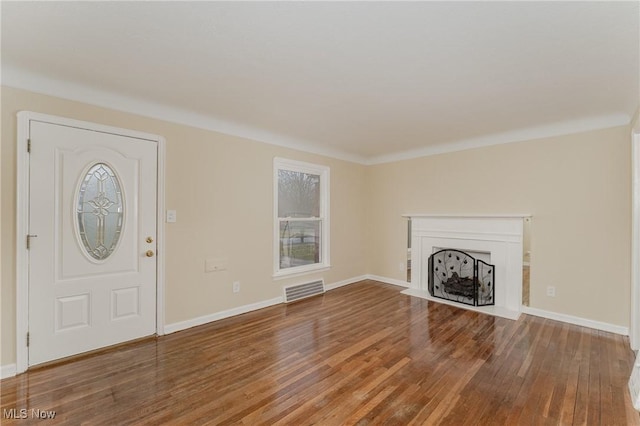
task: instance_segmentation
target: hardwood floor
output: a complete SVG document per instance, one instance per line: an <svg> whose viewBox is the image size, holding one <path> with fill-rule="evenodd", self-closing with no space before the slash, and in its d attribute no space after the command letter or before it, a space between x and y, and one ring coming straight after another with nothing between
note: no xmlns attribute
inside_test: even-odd
<svg viewBox="0 0 640 426"><path fill-rule="evenodd" d="M137 342L29 372L0 382L3 424L32 423L31 409L54 410L57 416L47 424L212 424L345 425L360 424L535 425L539 424L640 425L640 415L633 410L627 388L633 355L626 337L525 315L516 321L484 315L403 295L398 287L367 281L336 289L322 296L287 305L279 305L166 336ZM28 409L26 420L13 421L6 418L14 410Z"/></svg>

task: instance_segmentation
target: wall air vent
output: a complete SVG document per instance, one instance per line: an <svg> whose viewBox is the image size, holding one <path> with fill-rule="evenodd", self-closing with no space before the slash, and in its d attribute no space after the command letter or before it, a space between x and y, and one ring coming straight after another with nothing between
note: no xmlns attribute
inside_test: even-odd
<svg viewBox="0 0 640 426"><path fill-rule="evenodd" d="M309 297L325 293L324 283L323 279L311 282L285 287L283 288L284 292L284 297L285 303L289 303Z"/></svg>

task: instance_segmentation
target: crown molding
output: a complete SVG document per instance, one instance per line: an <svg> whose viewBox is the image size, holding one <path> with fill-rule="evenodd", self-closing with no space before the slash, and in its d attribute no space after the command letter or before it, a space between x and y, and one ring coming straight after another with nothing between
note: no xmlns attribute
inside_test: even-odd
<svg viewBox="0 0 640 426"><path fill-rule="evenodd" d="M619 113L557 123L508 132L492 134L476 138L466 139L450 142L440 143L422 148L402 152L394 154L380 156L371 158L367 161L367 165L374 165L413 159L429 156L485 147L552 137L567 135L625 125L630 124L630 118L627 114Z"/></svg>
<svg viewBox="0 0 640 426"><path fill-rule="evenodd" d="M248 139L258 142L364 165L374 165L400 161L491 146L572 134L629 124L631 119L628 114L620 113L568 121L478 137L434 144L420 148L382 156L366 157L319 145L310 141L302 140L187 110L106 91L71 82L53 79L42 75L3 64L0 73L0 80L2 85L137 115Z"/></svg>
<svg viewBox="0 0 640 426"><path fill-rule="evenodd" d="M53 79L42 75L3 64L1 78L2 85L87 104L146 117L248 139L259 142L364 165L367 160L363 157L318 145L312 142L298 139L257 128L240 124L175 107L115 93L67 81Z"/></svg>

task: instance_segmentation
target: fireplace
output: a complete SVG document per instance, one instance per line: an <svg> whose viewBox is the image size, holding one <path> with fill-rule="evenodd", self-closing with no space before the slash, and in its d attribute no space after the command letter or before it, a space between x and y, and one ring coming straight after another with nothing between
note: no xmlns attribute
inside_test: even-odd
<svg viewBox="0 0 640 426"><path fill-rule="evenodd" d="M435 251L429 258L429 281L428 286L431 296L473 306L489 306L495 304L495 266L474 257L464 251L448 249Z"/></svg>
<svg viewBox="0 0 640 426"><path fill-rule="evenodd" d="M411 237L412 257L411 287L403 292L406 294L506 318L517 319L521 313L522 290L523 243L523 222L531 215L436 215L414 214L408 215L412 221Z"/></svg>

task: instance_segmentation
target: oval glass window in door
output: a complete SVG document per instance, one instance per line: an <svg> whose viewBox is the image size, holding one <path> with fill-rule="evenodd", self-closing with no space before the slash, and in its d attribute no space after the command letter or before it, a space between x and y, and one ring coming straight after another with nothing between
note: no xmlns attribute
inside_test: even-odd
<svg viewBox="0 0 640 426"><path fill-rule="evenodd" d="M105 260L114 252L122 232L124 207L123 203L122 190L119 179L112 168L104 163L97 163L91 166L81 182L79 192L77 196L77 229L83 246L87 254L92 258L98 260Z"/></svg>

